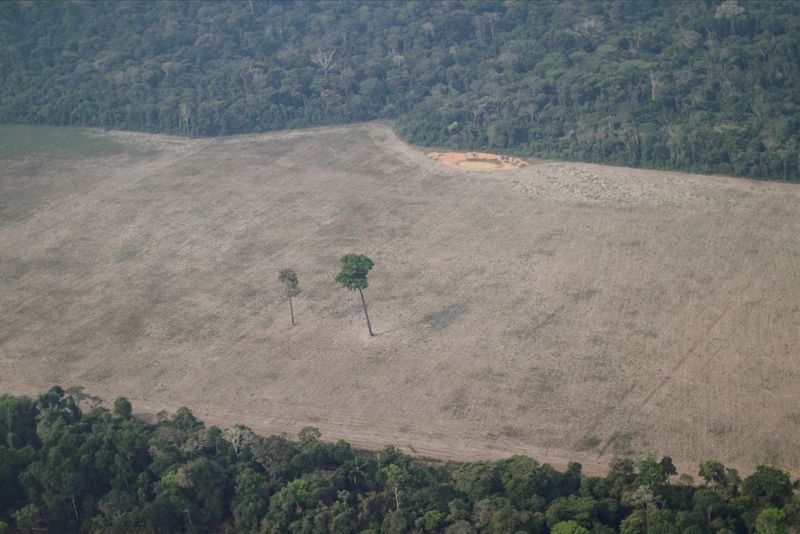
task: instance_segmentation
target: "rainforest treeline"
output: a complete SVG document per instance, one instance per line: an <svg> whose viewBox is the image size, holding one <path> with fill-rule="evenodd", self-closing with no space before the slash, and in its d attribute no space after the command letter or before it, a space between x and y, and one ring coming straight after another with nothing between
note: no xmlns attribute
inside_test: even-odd
<svg viewBox="0 0 800 534"><path fill-rule="evenodd" d="M415 144L457 149L488 149L521 155L800 181L800 3L796 1L697 0L687 1L491 1L271 2L254 0L229 2L0 2L0 122L104 127L199 136L232 134L380 119L393 121L400 134Z"/></svg>
<svg viewBox="0 0 800 534"><path fill-rule="evenodd" d="M161 413L153 425L132 416L131 402L119 397L109 411L77 387L66 391L56 385L36 399L6 395L0 396L0 532L115 532L198 533L202 532L263 533L512 533L517 532L570 534L605 533L786 533L800 527L800 502L787 473L764 465L742 480L736 471L711 460L701 465L694 485L685 474L678 478L670 458L615 458L605 478L585 476L576 462L562 472L523 455L499 461L462 464L437 463L412 458L390 446L373 453L354 450L347 442L326 443L315 428L304 428L294 440L284 435L261 437L240 424L226 430L206 426L183 407L171 416Z"/></svg>

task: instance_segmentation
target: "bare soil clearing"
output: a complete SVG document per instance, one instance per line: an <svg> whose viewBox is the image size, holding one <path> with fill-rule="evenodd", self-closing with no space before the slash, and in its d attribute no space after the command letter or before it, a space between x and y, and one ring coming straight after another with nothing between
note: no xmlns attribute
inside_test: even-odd
<svg viewBox="0 0 800 534"><path fill-rule="evenodd" d="M495 458L521 452L563 467L570 458L583 462L588 472L602 472L614 452L672 454L681 469L694 474L697 463L712 457L745 471L762 462L800 472L800 399L796 387L800 373L800 186L551 161L499 173L446 167L399 141L386 126L370 125L196 140L126 133L92 133L130 148L83 158L52 157L18 150L0 160L0 392L38 393L51 384L78 385L106 398L127 395L140 410L151 413L186 405L211 424L244 423L261 432L294 431L313 424L329 439L344 438L371 449L390 442L423 455L456 460ZM376 262L366 294L377 337L368 339L359 298L334 284L340 254L365 252ZM275 277L282 266L296 269L304 292L294 301L298 327L291 327L287 302Z"/></svg>
<svg viewBox="0 0 800 534"><path fill-rule="evenodd" d="M427 155L433 159L455 167L472 170L501 170L516 169L524 167L528 165L523 159L509 156L478 152L432 152Z"/></svg>

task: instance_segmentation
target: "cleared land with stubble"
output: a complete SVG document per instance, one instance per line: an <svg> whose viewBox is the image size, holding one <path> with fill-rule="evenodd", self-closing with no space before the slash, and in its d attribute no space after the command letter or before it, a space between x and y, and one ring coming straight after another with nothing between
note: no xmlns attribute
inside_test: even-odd
<svg viewBox="0 0 800 534"><path fill-rule="evenodd" d="M614 453L652 451L673 456L686 471L709 457L746 470L763 461L800 471L800 394L800 186L570 163L542 162L500 173L449 168L399 141L386 126L370 125L198 140L145 135L2 127L0 164L0 392L38 393L51 384L80 385L104 398L127 395L140 410L151 413L186 405L211 424L242 422L261 432L292 431L317 425L326 437L374 448L390 442L422 454L463 461L525 453L562 467L567 459L581 460L589 472L600 472ZM358 296L335 286L339 256L347 252L367 253L376 263L366 294L377 337L368 339ZM298 326L291 328L287 304L275 277L282 266L296 269L303 292L294 302ZM52 148L35 147L36 138L47 139ZM69 138L69 150L57 150Z"/></svg>

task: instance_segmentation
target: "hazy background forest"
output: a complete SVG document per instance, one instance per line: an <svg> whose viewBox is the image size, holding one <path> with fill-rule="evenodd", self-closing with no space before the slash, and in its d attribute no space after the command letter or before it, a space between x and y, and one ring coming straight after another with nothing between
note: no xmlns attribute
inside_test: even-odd
<svg viewBox="0 0 800 534"><path fill-rule="evenodd" d="M87 126L200 136L230 134L379 119L392 120L400 133L415 144L466 149L485 148L523 155L798 181L800 126L798 78L800 71L800 2L749 2L744 0L673 2L508 2L5 2L0 5L0 78L3 90L0 108L1 122Z"/></svg>

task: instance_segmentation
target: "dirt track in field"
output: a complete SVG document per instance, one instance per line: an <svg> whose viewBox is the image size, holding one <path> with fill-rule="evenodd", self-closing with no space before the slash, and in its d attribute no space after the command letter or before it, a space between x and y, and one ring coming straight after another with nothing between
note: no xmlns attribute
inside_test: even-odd
<svg viewBox="0 0 800 534"><path fill-rule="evenodd" d="M188 406L210 424L244 423L261 432L290 431L317 425L328 439L346 438L358 447L376 448L390 442L416 453L455 461L525 453L562 468L570 458L583 462L586 472L601 473L613 454L669 453L692 475L698 462L713 458L746 471L763 462L800 472L800 400L796 386L800 370L800 186L573 163L541 163L500 172L453 169L399 141L386 126L368 125L202 140L101 132L133 150L106 156L62 158L20 154L0 160L0 392L39 393L51 384L80 385L104 398L127 395L141 413ZM334 285L340 254L366 253L376 262L366 294L377 337L368 339L358 296ZM296 269L303 292L296 301L297 327L293 328L276 277L282 266Z"/></svg>

